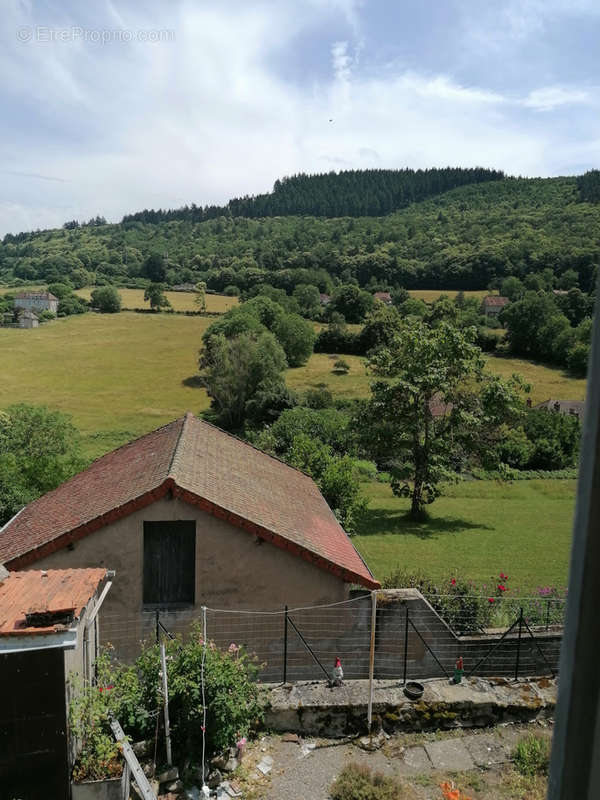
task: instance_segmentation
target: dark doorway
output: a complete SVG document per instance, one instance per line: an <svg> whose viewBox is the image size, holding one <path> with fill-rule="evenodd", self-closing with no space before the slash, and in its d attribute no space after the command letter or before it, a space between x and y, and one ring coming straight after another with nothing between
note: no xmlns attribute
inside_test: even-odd
<svg viewBox="0 0 600 800"><path fill-rule="evenodd" d="M64 664L64 655L61 649L55 648L0 656L0 800L11 800L16 797L22 800L69 800L68 756Z"/></svg>

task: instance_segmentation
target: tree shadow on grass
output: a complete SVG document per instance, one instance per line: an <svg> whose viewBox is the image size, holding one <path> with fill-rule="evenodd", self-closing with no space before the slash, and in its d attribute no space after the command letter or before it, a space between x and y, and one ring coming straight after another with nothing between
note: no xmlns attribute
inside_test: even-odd
<svg viewBox="0 0 600 800"><path fill-rule="evenodd" d="M406 511L394 511L378 509L367 509L360 517L357 528L357 534L363 536L387 534L408 535L416 536L422 539L426 539L445 534L453 534L468 530L494 530L491 526L480 524L475 524L469 521L454 517L435 517L431 516L418 520L411 519Z"/></svg>
<svg viewBox="0 0 600 800"><path fill-rule="evenodd" d="M181 381L182 385L192 388L204 388L203 378L199 375L193 375L186 378Z"/></svg>

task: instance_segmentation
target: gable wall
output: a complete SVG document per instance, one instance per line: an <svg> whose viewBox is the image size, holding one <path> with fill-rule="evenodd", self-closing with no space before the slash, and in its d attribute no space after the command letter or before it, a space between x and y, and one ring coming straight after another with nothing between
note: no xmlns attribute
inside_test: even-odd
<svg viewBox="0 0 600 800"><path fill-rule="evenodd" d="M72 550L64 548L35 562L31 569L102 566L117 572L103 606L100 627L102 641L112 641L117 649L131 654L140 640L154 635L155 614L142 609L143 541L143 521L196 520L196 595L194 608L168 612L160 616L171 631L182 632L201 614L200 607L227 609L278 610L285 606L317 605L347 599L349 587L338 577L267 542L257 543L254 536L177 499L163 499L103 528L75 543Z"/></svg>

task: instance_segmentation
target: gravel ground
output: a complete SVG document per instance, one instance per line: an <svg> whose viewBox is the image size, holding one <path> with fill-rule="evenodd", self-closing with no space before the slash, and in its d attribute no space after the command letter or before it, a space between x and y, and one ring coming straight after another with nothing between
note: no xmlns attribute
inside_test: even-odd
<svg viewBox="0 0 600 800"><path fill-rule="evenodd" d="M551 734L551 726L534 724L501 726L483 731L458 731L446 733L401 735L390 738L381 749L371 752L364 751L354 742L330 740L308 740L297 743L283 741L280 735L266 736L253 746L244 764L248 777L244 797L260 800L329 800L329 788L344 766L352 762L367 765L374 771L399 778L407 785L407 799L426 800L440 798L439 783L460 770L463 776L476 775L491 775L506 769L516 742L528 732ZM273 759L272 770L267 777L258 777L255 766L266 754ZM473 798L498 796L469 790ZM314 749L307 749L306 744L314 745Z"/></svg>

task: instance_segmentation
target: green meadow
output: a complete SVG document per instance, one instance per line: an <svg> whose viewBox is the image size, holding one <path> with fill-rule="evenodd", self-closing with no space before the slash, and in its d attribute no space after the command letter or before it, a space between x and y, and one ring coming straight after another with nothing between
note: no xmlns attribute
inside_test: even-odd
<svg viewBox="0 0 600 800"><path fill-rule="evenodd" d="M502 572L508 575L512 595L526 594L540 586L566 587L572 530L576 485L575 480L530 480L510 482L471 481L445 486L443 495L430 506L428 521L416 523L407 519L408 500L394 496L389 485L375 482L363 486L371 502L361 520L353 542L378 579L384 578L396 569L421 571L434 578L465 577L481 585L488 584Z"/></svg>

